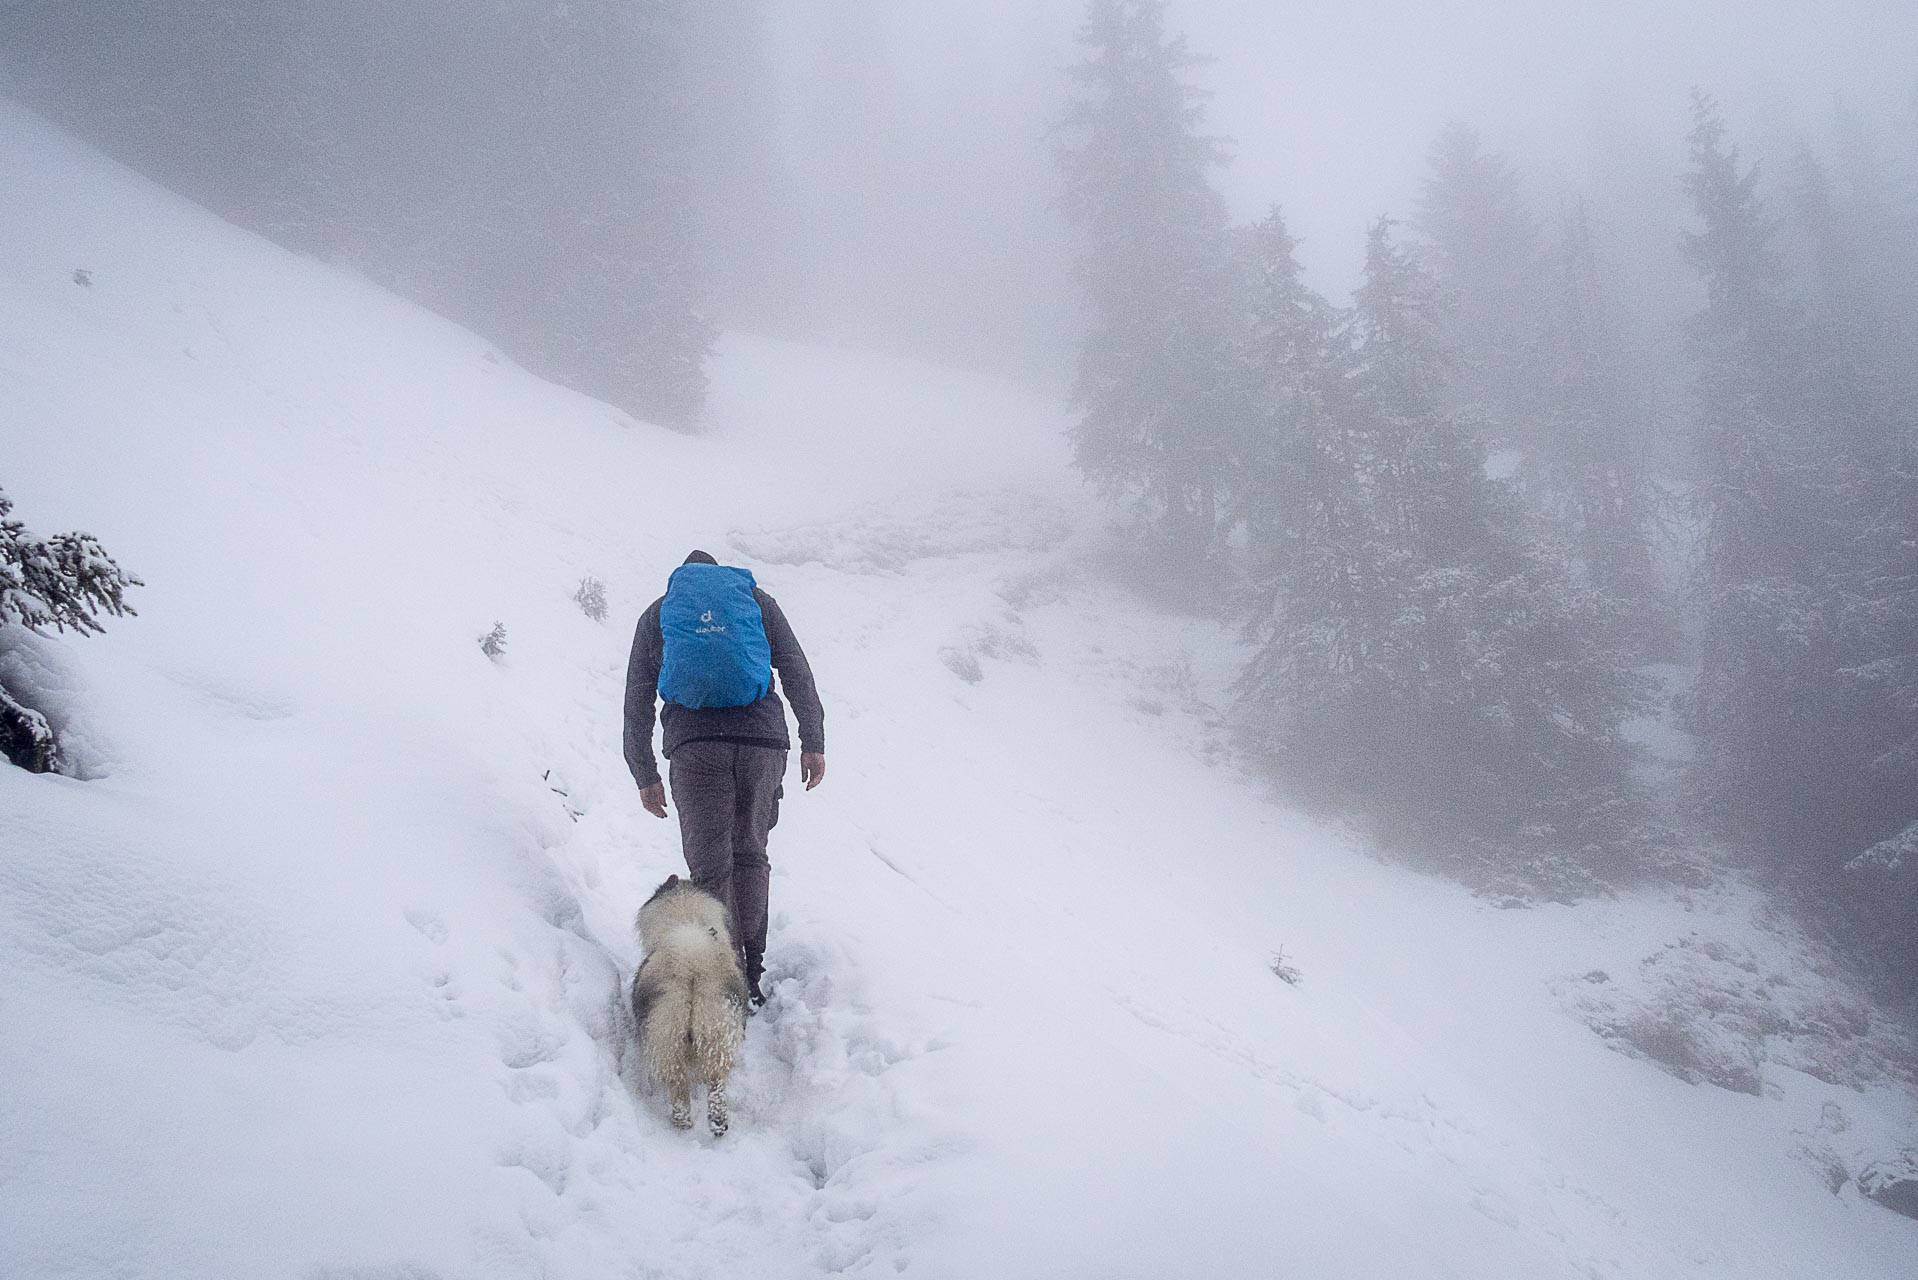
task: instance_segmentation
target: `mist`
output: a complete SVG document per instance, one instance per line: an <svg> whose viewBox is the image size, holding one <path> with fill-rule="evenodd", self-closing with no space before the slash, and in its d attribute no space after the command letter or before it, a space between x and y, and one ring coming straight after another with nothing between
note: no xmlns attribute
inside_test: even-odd
<svg viewBox="0 0 1918 1280"><path fill-rule="evenodd" d="M1318 284L1329 291L1349 287L1361 257L1354 229L1380 214L1409 210L1426 149L1448 119L1479 127L1490 145L1522 162L1542 198L1578 189L1596 196L1612 185L1621 160L1676 171L1691 87L1707 89L1768 149L1787 147L1823 120L1835 100L1883 120L1911 110L1918 23L1909 7L1894 3L1716 3L1526 4L1516 0L1365 6L1226 0L1174 0L1171 18L1213 62L1195 77L1213 91L1208 122L1238 144L1220 183L1238 217L1250 220L1274 202L1287 206ZM1680 210L1674 182L1639 197L1661 199L1674 218Z"/></svg>
<svg viewBox="0 0 1918 1280"><path fill-rule="evenodd" d="M1776 591L1782 574L1810 599L1853 572L1869 623L1834 595L1823 606L1835 648L1811 722L1857 701L1886 712L1861 782L1766 811L1759 843L1828 840L1835 866L1903 830L1903 676L1869 690L1903 669L1899 544L1871 512L1904 502L1860 478L1901 474L1909 425L1918 15L1908 5L1447 3L1364 7L1243 0L903 5L876 0L299 5L15 0L0 11L6 88L139 170L284 246L370 278L475 329L532 371L684 432L703 429L715 345L729 332L891 354L1013 379L1069 403L1075 469L1110 500L1142 567L1260 639L1234 712L1278 778L1296 781L1303 694L1247 691L1318 662L1354 686L1323 689L1326 735L1365 715L1417 804L1469 834L1489 793L1519 785L1496 770L1468 784L1432 766L1418 662L1365 692L1367 657L1413 642L1392 628L1346 652L1353 619L1306 616L1334 556L1352 582L1413 563L1404 591L1529 564L1567 634L1612 638L1567 668L1607 672L1581 710L1547 705L1577 681L1541 670L1538 705L1478 708L1509 728L1533 713L1589 729L1621 794L1635 788L1619 728L1652 706L1645 669L1704 662L1753 618L1679 608L1692 554L1721 558L1715 592ZM1750 734L1780 696L1752 673L1786 657L1742 652L1720 676L1744 692L1711 712L1712 673L1660 705L1702 737ZM1760 498L1726 458L1773 431L1778 491ZM1809 532L1820 491L1856 501L1855 527ZM1849 470L1805 482L1807 440L1835 440ZM1826 545L1825 557L1753 561L1752 540ZM1659 628L1606 632L1592 610L1673 616ZM1385 550L1346 543L1356 511L1384 523ZM1755 744L1741 784L1782 794ZM1386 490L1424 466L1457 491ZM1397 604L1419 617L1465 596ZM1320 799L1369 808L1366 789Z"/></svg>
<svg viewBox="0 0 1918 1280"><path fill-rule="evenodd" d="M905 6L877 0L724 0L659 12L658 64L637 74L661 86L685 155L703 305L721 323L908 351L1061 385L1083 322L1054 164L1082 7L1068 0ZM1518 165L1541 210L1575 194L1587 198L1626 256L1671 274L1683 204L1676 184L1690 89L1713 93L1755 157L1781 158L1826 127L1837 105L1874 121L1911 119L1918 18L1899 3L1543 5L1485 2L1364 7L1258 0L1174 0L1166 20L1198 56L1204 132L1224 140L1226 161L1212 176L1240 223L1283 206L1315 288L1340 298L1357 284L1365 227L1379 215L1410 216L1427 150L1445 123L1462 120ZM535 22L540 4L502 7L480 22L455 3L306 9L222 25L220 4L73 6L14 0L0 17L5 69L17 93L96 133L135 164L164 165L216 204L258 199L286 130L327 126L335 202L389 208L472 200L540 143L534 117L511 104L542 73L524 51L507 54L511 22ZM314 238L311 247L338 259L369 258L366 228ZM617 6L572 6L574 30L611 20ZM361 211L391 238L398 214ZM579 191L554 193L557 211L589 200ZM417 261L374 271L420 278ZM285 71L268 82L255 77L263 61Z"/></svg>
<svg viewBox="0 0 1918 1280"><path fill-rule="evenodd" d="M1539 1275L1908 1276L1918 1158L1918 5L1890 0L1392 0L0 0L0 378L20 407L1 427L0 830L0 956L25 990L0 1116L28 1136L0 1159L0 1198L32 1224L30 1270L345 1277L715 1275ZM739 1054L732 1131L717 1066L709 1132L692 1136L687 1063L642 1079L634 913L660 879L754 875L756 949L708 946L711 1044ZM729 590L724 618L682 601L682 630L777 655L690 700L654 758L666 584L690 563ZM688 858L669 756L690 742L753 765L753 802L704 801L755 830ZM693 937L745 931L733 891L706 886ZM238 1214L227 1182L276 1207L270 1232L204 1231Z"/></svg>
<svg viewBox="0 0 1918 1280"><path fill-rule="evenodd" d="M1354 7L1282 0L1172 0L1167 21L1203 60L1191 77L1207 94L1203 129L1228 143L1215 179L1237 221L1252 223L1276 203L1285 209L1315 287L1341 297L1357 283L1366 224L1382 214L1409 217L1430 144L1449 121L1465 121L1521 166L1532 194L1544 208L1573 193L1594 201L1634 250L1672 271L1683 207L1677 183L1692 88L1710 91L1739 122L1748 153L1776 164L1828 126L1838 106L1874 120L1910 122L1918 89L1918 19L1905 4L1632 3L1603 6L1484 1ZM1059 260L1063 237L1052 161L1082 7L1068 0L903 6L872 0L808 0L765 12L768 47L779 82L780 135L790 175L815 214L790 230L826 222L861 252L794 246L815 273L876 277L857 288L899 299L925 295L915 276L976 328L991 309L973 304L967 280L1022 281L1021 295L1051 294L1045 322L1070 325L1058 267L1032 275L1032 263Z"/></svg>

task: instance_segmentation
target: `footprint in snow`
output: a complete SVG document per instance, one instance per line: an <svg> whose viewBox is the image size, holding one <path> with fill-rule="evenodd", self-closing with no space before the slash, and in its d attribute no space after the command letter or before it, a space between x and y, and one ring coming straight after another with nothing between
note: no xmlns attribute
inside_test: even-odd
<svg viewBox="0 0 1918 1280"><path fill-rule="evenodd" d="M437 945L444 944L450 935L442 917L437 912L425 907L415 905L404 908L404 917L413 928L429 941Z"/></svg>

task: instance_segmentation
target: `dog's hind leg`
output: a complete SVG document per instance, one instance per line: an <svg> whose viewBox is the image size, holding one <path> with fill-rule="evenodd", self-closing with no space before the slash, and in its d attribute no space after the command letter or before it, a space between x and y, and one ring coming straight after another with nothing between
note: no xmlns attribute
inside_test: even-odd
<svg viewBox="0 0 1918 1280"><path fill-rule="evenodd" d="M692 1128L692 1108L690 1092L690 1074L683 1057L675 1057L660 1065L658 1075L669 1096L671 1109L671 1121L676 1128L687 1129Z"/></svg>
<svg viewBox="0 0 1918 1280"><path fill-rule="evenodd" d="M671 1121L675 1128L690 1129L692 1125L692 1108L689 1083L683 1078L668 1085L671 1102Z"/></svg>
<svg viewBox="0 0 1918 1280"><path fill-rule="evenodd" d="M695 1004L690 1025L692 1060L688 1067L696 1067L708 1085L708 1117L714 1137L724 1134L729 1126L726 1085L744 1038L745 1028L744 984L737 968L728 963L725 974L718 983L705 986Z"/></svg>

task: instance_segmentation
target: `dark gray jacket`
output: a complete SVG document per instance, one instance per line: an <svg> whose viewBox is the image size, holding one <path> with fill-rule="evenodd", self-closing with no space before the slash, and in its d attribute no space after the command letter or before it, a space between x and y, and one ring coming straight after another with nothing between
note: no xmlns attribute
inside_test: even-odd
<svg viewBox="0 0 1918 1280"><path fill-rule="evenodd" d="M638 621L627 674L624 721L624 756L637 783L643 788L661 781L652 746L658 680L663 656L663 637L660 620L663 596L648 608ZM777 692L770 690L761 700L744 706L694 709L666 701L659 717L666 758L687 741L719 739L787 749L790 745L784 706ZM755 586L753 594L760 608L778 682L792 702L802 752L823 753L823 711L807 659L775 599Z"/></svg>

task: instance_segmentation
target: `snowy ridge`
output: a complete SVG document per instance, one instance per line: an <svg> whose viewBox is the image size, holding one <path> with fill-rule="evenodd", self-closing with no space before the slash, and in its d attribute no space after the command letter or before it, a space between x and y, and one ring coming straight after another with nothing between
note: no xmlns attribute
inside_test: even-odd
<svg viewBox="0 0 1918 1280"><path fill-rule="evenodd" d="M1911 1139L1918 1116L1895 1081L1854 1088L1760 1055L1757 1096L1691 1084L1610 1048L1578 1015L1587 974L1625 975L1685 936L1767 953L1782 945L1735 890L1509 912L1370 857L1348 837L1273 805L1221 750L1213 710L1236 656L1232 636L1130 599L1101 568L1096 511L1064 471L1059 409L996 382L869 356L732 337L718 364L710 435L679 438L525 375L464 330L222 224L0 104L0 380L9 390L0 480L37 527L86 527L149 584L103 637L36 647L91 781L0 773L0 962L8 976L0 1050L0 1273L30 1276L452 1280L456 1277L1011 1276L1905 1277L1918 1257L1918 1229L1829 1175ZM790 785L774 841L771 1004L750 1026L727 1138L681 1135L631 1075L622 987L638 958L631 914L678 861L676 829L643 813L620 757L618 711L630 624L692 545L751 567L793 618L827 700L830 778L813 794ZM612 620L595 625L570 600L583 575L606 580ZM475 640L498 620L508 644L489 662ZM1268 970L1279 947L1304 975L1294 988Z"/></svg>

